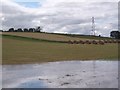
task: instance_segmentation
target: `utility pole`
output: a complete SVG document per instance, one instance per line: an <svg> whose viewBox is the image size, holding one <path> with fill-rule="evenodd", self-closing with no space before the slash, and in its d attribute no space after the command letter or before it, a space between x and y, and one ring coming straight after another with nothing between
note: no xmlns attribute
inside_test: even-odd
<svg viewBox="0 0 120 90"><path fill-rule="evenodd" d="M92 30L91 30L94 36L95 36L95 19L96 18L92 17Z"/></svg>

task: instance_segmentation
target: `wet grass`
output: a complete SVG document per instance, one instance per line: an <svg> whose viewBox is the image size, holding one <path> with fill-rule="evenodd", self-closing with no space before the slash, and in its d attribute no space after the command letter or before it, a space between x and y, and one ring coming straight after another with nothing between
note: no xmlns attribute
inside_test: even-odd
<svg viewBox="0 0 120 90"><path fill-rule="evenodd" d="M96 45L90 45L84 44L86 45L78 44L71 44L55 42L44 41L31 38L26 38L20 37L14 36L16 37L10 36L4 36L3 34L2 43L3 47L1 48L3 49L2 52L3 56L2 61L3 64L21 64L36 63L51 62L56 61L73 60L96 60L100 59L109 60L114 60L118 58L118 44L114 44Z"/></svg>

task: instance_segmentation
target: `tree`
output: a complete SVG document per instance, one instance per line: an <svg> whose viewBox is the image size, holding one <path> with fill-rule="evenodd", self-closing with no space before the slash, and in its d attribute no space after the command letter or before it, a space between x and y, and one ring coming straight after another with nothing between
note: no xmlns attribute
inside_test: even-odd
<svg viewBox="0 0 120 90"><path fill-rule="evenodd" d="M110 36L117 39L120 39L120 32L118 31L111 31Z"/></svg>
<svg viewBox="0 0 120 90"><path fill-rule="evenodd" d="M18 28L17 31L18 32L23 32L22 28Z"/></svg>
<svg viewBox="0 0 120 90"><path fill-rule="evenodd" d="M33 32L35 32L35 30L37 29L33 28Z"/></svg>
<svg viewBox="0 0 120 90"><path fill-rule="evenodd" d="M14 32L14 28L11 28L7 31L11 32Z"/></svg>
<svg viewBox="0 0 120 90"><path fill-rule="evenodd" d="M42 29L39 25L35 30L35 32L41 32Z"/></svg>
<svg viewBox="0 0 120 90"><path fill-rule="evenodd" d="M29 32L34 32L35 30L35 28L29 28Z"/></svg>
<svg viewBox="0 0 120 90"><path fill-rule="evenodd" d="M24 32L28 32L30 31L26 28L24 28L23 30Z"/></svg>
<svg viewBox="0 0 120 90"><path fill-rule="evenodd" d="M0 30L0 32L3 32L3 30Z"/></svg>
<svg viewBox="0 0 120 90"><path fill-rule="evenodd" d="M17 30L14 30L14 32L17 32Z"/></svg>

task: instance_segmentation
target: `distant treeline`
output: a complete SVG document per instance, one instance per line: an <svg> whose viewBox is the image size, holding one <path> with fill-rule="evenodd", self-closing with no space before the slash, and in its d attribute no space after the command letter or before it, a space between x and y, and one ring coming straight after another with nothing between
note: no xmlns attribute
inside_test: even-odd
<svg viewBox="0 0 120 90"><path fill-rule="evenodd" d="M20 28L16 29L12 28L8 28L10 29L7 31L0 30L0 32L41 32L42 28L40 27L36 27L38 28L23 28L25 29Z"/></svg>
<svg viewBox="0 0 120 90"><path fill-rule="evenodd" d="M9 28L9 30L7 31L0 30L0 32L41 32L42 28L39 26L37 28L24 28L23 30L22 28L14 29L14 28ZM110 32L110 37L115 38L115 39L120 39L120 31L112 31ZM74 37L74 36L79 36L79 35L74 35L74 34L63 34L63 35L73 36ZM93 35L90 35L90 36L95 37ZM43 32L43 33L48 33L48 32ZM87 36L87 35L83 35L83 36ZM99 37L101 37L100 35ZM61 34L62 35L62 34ZM81 36L82 36L82 35Z"/></svg>

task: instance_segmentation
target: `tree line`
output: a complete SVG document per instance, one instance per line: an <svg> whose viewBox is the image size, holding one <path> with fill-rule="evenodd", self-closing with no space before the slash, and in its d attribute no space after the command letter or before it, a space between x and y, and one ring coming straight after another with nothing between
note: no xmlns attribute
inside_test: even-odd
<svg viewBox="0 0 120 90"><path fill-rule="evenodd" d="M25 29L20 28L16 29L12 28L8 28L10 29L7 31L0 30L0 32L41 32L42 28L39 26L36 28L23 28ZM120 31L111 31L110 33L110 37L117 39L120 39Z"/></svg>
<svg viewBox="0 0 120 90"><path fill-rule="evenodd" d="M25 29L20 28L16 29L12 28L8 28L10 29L6 32L41 32L42 28L40 27L36 27L38 28L23 28Z"/></svg>

